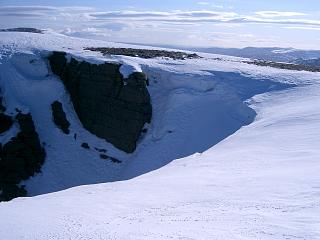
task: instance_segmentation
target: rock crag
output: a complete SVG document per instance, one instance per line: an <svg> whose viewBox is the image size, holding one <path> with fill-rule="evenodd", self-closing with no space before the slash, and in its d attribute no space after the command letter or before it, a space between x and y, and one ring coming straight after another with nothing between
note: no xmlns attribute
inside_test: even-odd
<svg viewBox="0 0 320 240"><path fill-rule="evenodd" d="M280 69L290 70L299 71L318 72L320 72L320 66L318 65L312 65L297 63L288 63L276 62L261 60L255 60L251 61L243 61L243 62L248 64L260 66L269 67Z"/></svg>
<svg viewBox="0 0 320 240"><path fill-rule="evenodd" d="M51 104L52 111L52 115L54 123L61 129L63 133L67 134L71 133L70 132L69 128L70 124L66 117L66 115L63 109L62 104L58 101L56 101Z"/></svg>
<svg viewBox="0 0 320 240"><path fill-rule="evenodd" d="M27 114L17 113L16 119L20 128L20 132L7 143L3 147L0 143L0 201L8 201L16 197L25 196L27 193L23 186L18 185L22 180L26 180L37 173L39 173L45 159L45 149L41 146L39 137L36 131L31 115Z"/></svg>
<svg viewBox="0 0 320 240"><path fill-rule="evenodd" d="M0 97L0 134L1 134L9 130L13 124L13 122L12 118L4 113L6 110L2 103L2 97ZM1 88L0 90L1 92Z"/></svg>
<svg viewBox="0 0 320 240"><path fill-rule="evenodd" d="M75 110L84 127L89 131L99 137L111 143L116 147L126 152L131 153L136 149L136 143L142 131L144 124L151 121L152 109L149 93L147 89L147 78L145 74L136 72L133 73L125 80L120 72L121 65L114 63L94 64L84 61L79 61L73 58L68 62L66 58L66 53L62 52L53 52L49 59L52 72L60 77L70 95Z"/></svg>
<svg viewBox="0 0 320 240"><path fill-rule="evenodd" d="M11 117L7 115L3 114L5 113L0 113L0 134L1 134L9 130L11 127L13 123L13 121Z"/></svg>

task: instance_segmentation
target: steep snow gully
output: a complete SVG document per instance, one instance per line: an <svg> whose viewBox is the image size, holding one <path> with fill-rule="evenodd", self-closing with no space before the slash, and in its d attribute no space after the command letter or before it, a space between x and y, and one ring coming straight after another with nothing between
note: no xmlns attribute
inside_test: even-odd
<svg viewBox="0 0 320 240"><path fill-rule="evenodd" d="M258 94L283 89L294 86L259 77L250 76L240 72L227 72L210 70L182 72L175 68L175 63L165 62L161 67L150 60L142 63L141 68L148 76L150 84L148 88L153 108L153 118L150 125L145 126L147 130L140 139L136 151L132 154L127 154L118 150L111 145L84 130L74 110L69 96L60 80L49 69L46 60L48 53L35 52L37 53L18 53L1 59L0 70L0 79L2 94L9 114L13 115L16 108L32 114L41 140L45 145L47 155L45 163L42 168L42 172L24 183L30 196L61 190L80 185L108 182L130 179L162 167L176 159L205 151L232 134L242 127L251 123L254 119L256 114L247 102L252 97ZM71 124L71 134L67 136L57 129L52 120L51 103L57 100L62 101L68 119ZM97 149L105 149L109 155L121 160L120 165L101 159ZM84 149L79 146L84 142L88 143L91 149ZM1 141L10 137L3 135Z"/></svg>

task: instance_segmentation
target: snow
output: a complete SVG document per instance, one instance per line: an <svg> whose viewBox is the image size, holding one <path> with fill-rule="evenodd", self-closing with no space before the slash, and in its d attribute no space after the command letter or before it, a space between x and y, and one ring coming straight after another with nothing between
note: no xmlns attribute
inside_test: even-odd
<svg viewBox="0 0 320 240"><path fill-rule="evenodd" d="M32 113L40 139L46 143L47 158L41 174L25 182L28 191L32 197L15 199L7 203L0 203L0 232L0 239L174 239L214 239L229 240L320 239L320 163L320 129L320 75L316 73L289 71L251 65L239 62L239 58L227 57L220 55L202 54L203 59L182 60L144 59L117 56L105 57L100 54L81 50L86 46L119 46L119 44L69 38L52 33L36 36L32 34L0 33L0 84L9 112L14 112L14 105ZM73 56L92 61L115 61L123 64L122 71L124 76L134 71L146 72L150 81L149 89L153 106L153 119L146 134L140 139L138 148L134 154L124 154L107 143L84 130L60 81L50 73L42 56L52 50L66 50ZM67 136L55 127L51 119L50 104L57 99L61 101L71 123L71 135ZM122 160L123 164L114 164L100 160L98 152L85 150L80 147L81 142L88 142L91 146L107 149L109 154ZM72 137L77 132L77 141Z"/></svg>
<svg viewBox="0 0 320 240"><path fill-rule="evenodd" d="M120 73L122 74L125 79L129 77L129 75L133 73L134 72L142 72L141 66L135 61L130 60L126 60L128 61L122 62L120 69Z"/></svg>

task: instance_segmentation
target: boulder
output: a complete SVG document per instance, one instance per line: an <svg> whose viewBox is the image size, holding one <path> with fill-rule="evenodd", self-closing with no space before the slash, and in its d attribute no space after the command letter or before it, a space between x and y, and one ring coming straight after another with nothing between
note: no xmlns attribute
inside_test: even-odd
<svg viewBox="0 0 320 240"><path fill-rule="evenodd" d="M105 160L108 159L110 159L108 158L110 157L105 154L100 154L100 158Z"/></svg>
<svg viewBox="0 0 320 240"><path fill-rule="evenodd" d="M85 149L90 149L90 147L88 143L83 143L82 142L81 147Z"/></svg>

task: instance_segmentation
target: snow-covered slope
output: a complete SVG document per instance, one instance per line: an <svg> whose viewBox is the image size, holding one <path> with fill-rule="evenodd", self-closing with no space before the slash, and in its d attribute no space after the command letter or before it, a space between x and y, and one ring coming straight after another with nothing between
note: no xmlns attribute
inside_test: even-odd
<svg viewBox="0 0 320 240"><path fill-rule="evenodd" d="M32 113L40 139L46 143L47 158L40 174L25 182L30 196L49 192L45 195L16 199L7 203L0 203L0 232L0 239L258 239L302 239L315 240L320 238L320 179L319 174L320 144L319 140L320 126L320 75L315 73L288 71L239 63L237 58L216 55L202 54L202 59L183 60L157 59L143 59L120 56L107 58L97 53L83 51L83 47L94 46L114 46L127 47L127 45L76 39L50 33L39 35L23 33L0 33L0 82L8 112L13 112L16 106ZM49 72L43 57L51 50L64 50L74 56L95 62L114 61L124 64L125 69L140 69L148 74L150 81L149 91L151 95L153 107L153 119L134 154L125 154L84 130L75 113L61 82ZM50 104L55 99L62 101L71 123L71 132L79 134L76 142L72 136L64 136L51 121ZM122 164L115 164L101 160L96 152L79 148L80 142L87 142L99 148L106 148L110 154L122 160ZM55 193L48 193L75 186L77 187ZM1 136L1 141L5 141L9 136ZM95 185L80 186L78 185L100 183Z"/></svg>

